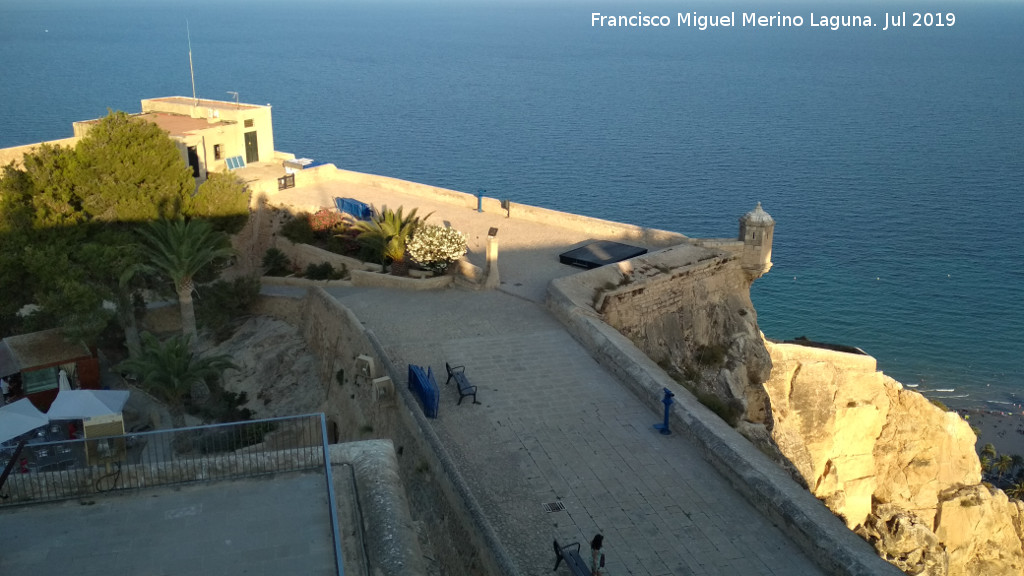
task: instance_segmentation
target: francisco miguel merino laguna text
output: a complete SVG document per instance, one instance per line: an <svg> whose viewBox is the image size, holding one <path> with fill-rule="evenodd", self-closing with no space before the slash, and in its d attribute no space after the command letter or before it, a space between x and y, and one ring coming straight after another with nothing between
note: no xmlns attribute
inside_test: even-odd
<svg viewBox="0 0 1024 576"><path fill-rule="evenodd" d="M675 20L669 15L646 15L640 12L634 15L609 16L593 11L591 26L596 27L668 27L674 24L678 27L695 27L701 30L717 27L735 27L738 21L742 27L802 27L805 23L804 17L799 15L785 15L778 11L775 15L758 14L754 12L741 14L738 20L735 12L718 15L699 14L695 12L677 13ZM891 15L887 13L882 20L887 31L890 27L915 26L954 26L956 16L952 13L935 13L913 14L910 23L905 13ZM820 27L836 30L847 27L871 27L876 25L868 15L815 15L812 11L806 20L810 27Z"/></svg>

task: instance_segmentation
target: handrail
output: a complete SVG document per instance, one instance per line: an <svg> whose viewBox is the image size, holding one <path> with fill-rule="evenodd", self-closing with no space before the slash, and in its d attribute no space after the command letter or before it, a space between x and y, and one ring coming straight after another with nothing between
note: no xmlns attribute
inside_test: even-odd
<svg viewBox="0 0 1024 576"><path fill-rule="evenodd" d="M323 427L316 424L321 414L306 415L133 433L124 435L53 441L28 444L25 452L29 473L10 474L5 483L9 497L0 502L0 507L15 504L61 500L110 491L223 479L231 479L317 468L322 464ZM265 445L268 439L274 443L272 448Z"/></svg>
<svg viewBox="0 0 1024 576"><path fill-rule="evenodd" d="M26 440L21 440L18 444L0 476L0 489L1 491L8 478L23 449L27 442ZM0 498L6 499L10 496L0 494Z"/></svg>
<svg viewBox="0 0 1024 576"><path fill-rule="evenodd" d="M337 572L337 576L344 576L344 571L339 529L337 514L332 471L332 465L329 452L328 439L325 416L321 412L320 416L322 447L326 482L328 491L328 506L331 523Z"/></svg>

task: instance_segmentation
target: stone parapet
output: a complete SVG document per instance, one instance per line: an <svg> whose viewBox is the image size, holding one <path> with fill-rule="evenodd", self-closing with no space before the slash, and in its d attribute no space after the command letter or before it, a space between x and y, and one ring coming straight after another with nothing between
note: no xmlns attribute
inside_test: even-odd
<svg viewBox="0 0 1024 576"><path fill-rule="evenodd" d="M421 576L427 573L405 492L402 486L399 466L391 440L370 440L357 442L331 445L329 453L332 465L347 464L352 467L363 524L367 559L370 565L370 573L391 576Z"/></svg>
<svg viewBox="0 0 1024 576"><path fill-rule="evenodd" d="M81 138L75 137L70 137L56 140L0 149L0 167L5 166L13 162L19 168L23 166L23 159L24 155L34 151L43 144L58 146L74 147Z"/></svg>

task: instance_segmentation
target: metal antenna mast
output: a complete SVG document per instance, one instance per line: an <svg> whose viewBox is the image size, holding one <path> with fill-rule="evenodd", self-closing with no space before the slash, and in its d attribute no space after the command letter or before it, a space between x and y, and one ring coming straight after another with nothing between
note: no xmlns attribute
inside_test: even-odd
<svg viewBox="0 0 1024 576"><path fill-rule="evenodd" d="M198 105L198 100L196 96L194 73L192 55L190 37L190 32L188 19L186 19L186 23L188 38L188 46L190 66L190 73L192 85L192 90L194 103L194 107Z"/></svg>

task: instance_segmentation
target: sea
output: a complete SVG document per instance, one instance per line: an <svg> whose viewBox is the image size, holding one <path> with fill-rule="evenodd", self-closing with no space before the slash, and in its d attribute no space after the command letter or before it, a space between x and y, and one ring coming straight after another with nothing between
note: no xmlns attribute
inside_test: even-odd
<svg viewBox="0 0 1024 576"><path fill-rule="evenodd" d="M456 0L452 1L223 0L137 1L0 0L0 148L70 136L72 121L101 117L110 109L138 112L141 98L193 94L203 97L273 105L275 148L351 170L381 174L487 196L704 237L734 237L740 216L760 202L776 221L773 269L751 288L760 326L769 339L807 338L859 347L877 358L880 370L952 406L1020 410L1024 399L1024 68L1024 3L1013 1L705 2Z"/></svg>

